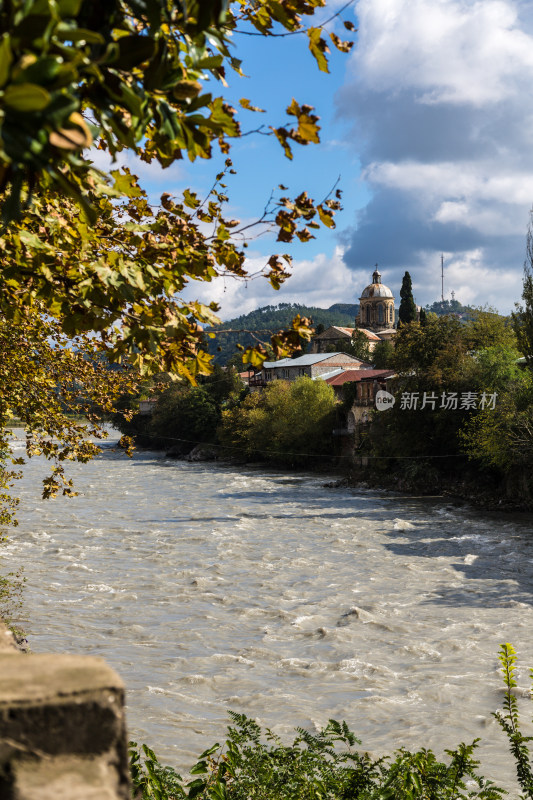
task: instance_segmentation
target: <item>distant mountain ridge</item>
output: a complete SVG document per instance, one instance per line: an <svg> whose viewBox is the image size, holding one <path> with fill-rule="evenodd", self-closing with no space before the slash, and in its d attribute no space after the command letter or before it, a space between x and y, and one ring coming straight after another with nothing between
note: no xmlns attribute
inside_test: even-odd
<svg viewBox="0 0 533 800"><path fill-rule="evenodd" d="M254 331L259 338L268 341L271 335L289 326L296 315L311 318L315 327L322 325L327 328L333 325L344 327L354 327L355 318L359 311L359 305L336 303L326 309L318 307L311 307L295 303L280 303L276 305L267 305L249 313L223 322L209 329L214 331L218 329L225 330L229 328L238 332L232 333L221 333L214 339L208 339L208 349L214 356L215 362L224 365L237 351L237 343L246 347L257 342L252 335L239 331Z"/></svg>

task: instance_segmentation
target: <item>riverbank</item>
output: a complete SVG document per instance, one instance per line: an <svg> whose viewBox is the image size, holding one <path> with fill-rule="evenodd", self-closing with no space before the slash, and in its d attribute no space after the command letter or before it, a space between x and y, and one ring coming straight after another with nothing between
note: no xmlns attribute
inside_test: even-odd
<svg viewBox="0 0 533 800"><path fill-rule="evenodd" d="M509 496L509 490L500 479L493 475L470 469L451 475L428 469L412 476L397 471L388 473L353 468L340 484L360 488L369 488L400 492L409 495L438 496L459 506L467 504L488 512L529 513L533 510L533 500L527 497ZM516 488L520 486L517 480Z"/></svg>
<svg viewBox="0 0 533 800"><path fill-rule="evenodd" d="M357 467L347 463L347 458L342 460L337 456L330 460L310 461L306 467L306 472L310 471L318 475L336 473L340 476L338 480L328 482L327 486L332 488L347 487L401 492L407 496L420 495L443 498L457 505L469 504L491 512L530 513L533 509L533 500L509 496L503 483L493 475L473 469L470 465L462 474L448 475L430 467L423 468L409 474L397 471L375 471L368 467ZM272 461L249 461L230 454L220 444L197 444L187 454L181 446L165 452L165 456L190 463L211 462L244 468L257 466L266 468L289 469L296 474L302 474L301 466L290 466ZM518 480L513 488L520 487Z"/></svg>

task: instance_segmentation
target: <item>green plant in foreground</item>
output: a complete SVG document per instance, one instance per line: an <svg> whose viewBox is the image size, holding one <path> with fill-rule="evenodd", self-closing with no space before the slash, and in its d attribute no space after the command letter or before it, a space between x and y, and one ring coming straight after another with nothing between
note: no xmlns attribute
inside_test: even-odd
<svg viewBox="0 0 533 800"><path fill-rule="evenodd" d="M508 738L510 749L515 761L518 782L525 793L520 797L533 799L533 766L527 743L533 740L533 736L525 736L520 729L520 724L517 700L512 690L518 686L515 679L516 663L516 652L510 643L501 644L499 655L506 691L503 705L504 713L497 711L494 715ZM530 669L530 676L533 682L533 669Z"/></svg>
<svg viewBox="0 0 533 800"><path fill-rule="evenodd" d="M473 757L479 738L468 745L462 743L454 750L445 750L449 763L438 761L434 753L424 748L414 753L400 747L392 756L374 760L368 754L351 750L359 741L345 723L332 720L316 736L299 727L292 745L285 745L268 729L263 733L259 725L244 715L230 712L234 727L229 726L225 749L215 745L203 753L191 771L193 779L187 783L170 767L162 766L153 751L143 744L144 760L135 743L131 742L130 763L135 798L139 800L179 800L186 798L206 800L355 800L500 800L507 792L477 774L478 761ZM524 735L520 727L518 703L513 691L516 687L516 652L510 643L501 645L499 656L506 689L502 711L496 711L494 715L507 737L516 766L518 783L523 791L520 800L533 800L533 763L528 745L533 737ZM529 674L533 682L533 668Z"/></svg>
<svg viewBox="0 0 533 800"><path fill-rule="evenodd" d="M393 800L468 800L501 800L505 792L476 773L478 762L472 757L478 740L469 745L461 744L454 750L446 750L450 763L440 762L431 750L422 749L413 753L402 748L389 757L374 759L367 753L354 751L353 746L360 743L345 722L330 721L316 736L298 727L293 744L285 745L268 728L264 733L258 724L244 715L229 712L235 727L229 726L225 749L215 745L203 753L191 771L193 779L186 783L172 768L162 766L153 751L143 744L144 759L135 744L131 742L130 763L135 797L139 800L180 800L185 797L201 800Z"/></svg>

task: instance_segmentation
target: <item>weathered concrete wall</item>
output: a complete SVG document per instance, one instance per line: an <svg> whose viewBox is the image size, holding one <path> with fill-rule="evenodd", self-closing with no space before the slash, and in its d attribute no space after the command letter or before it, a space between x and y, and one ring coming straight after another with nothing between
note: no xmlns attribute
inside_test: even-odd
<svg viewBox="0 0 533 800"><path fill-rule="evenodd" d="M12 636L0 623L0 799L5 800L130 800L127 742L124 714L124 686L116 673L100 658L73 655L23 654L18 651Z"/></svg>

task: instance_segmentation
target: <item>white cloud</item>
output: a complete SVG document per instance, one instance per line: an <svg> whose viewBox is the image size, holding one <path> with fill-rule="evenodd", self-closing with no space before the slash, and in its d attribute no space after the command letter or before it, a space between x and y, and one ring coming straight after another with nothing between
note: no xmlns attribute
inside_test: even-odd
<svg viewBox="0 0 533 800"><path fill-rule="evenodd" d="M219 317L226 319L245 314L259 307L267 305L275 305L281 302L296 302L310 306L327 307L335 303L357 303L362 290L370 280L369 270L355 271L347 267L342 258L343 253L341 248L337 248L333 256L329 257L321 253L311 260L302 260L293 262L292 276L278 291L274 290L264 278L257 278L252 282L246 282L229 278L220 278L206 284L191 282L185 296L190 299L194 298L204 302L216 301L221 307ZM257 271L265 265L266 258L256 256L247 260L247 269L252 273Z"/></svg>
<svg viewBox="0 0 533 800"><path fill-rule="evenodd" d="M351 120L361 154L362 174L373 196L345 241L347 263L356 269L375 258L392 274L391 286L409 269L421 304L440 298L440 252L446 252L447 297L453 288L460 302L489 303L508 313L520 296L525 239L533 191L533 8L524 0L358 0L359 42L352 60L352 79L338 95L339 114Z"/></svg>
<svg viewBox="0 0 533 800"><path fill-rule="evenodd" d="M371 183L416 192L423 192L429 197L475 197L481 200L495 200L502 203L522 205L531 201L533 197L533 170L529 172L510 170L506 163L498 164L493 161L422 163L414 161L372 163L363 171L363 177Z"/></svg>
<svg viewBox="0 0 533 800"><path fill-rule="evenodd" d="M368 88L379 91L394 91L407 87L417 91L420 100L426 103L469 103L481 106L494 103L518 89L519 84L529 85L533 77L533 38L520 28L516 3L509 0L479 0L473 3L462 0L359 0L357 11L360 23L361 39L354 60L356 73Z"/></svg>
<svg viewBox="0 0 533 800"><path fill-rule="evenodd" d="M441 223L456 223L481 233L494 236L523 235L527 219L527 212L533 199L533 171L528 173L509 170L506 165L483 161L462 163L452 162L426 164L410 161L397 163L387 162L370 164L362 174L374 186L403 190L411 195L428 219Z"/></svg>
<svg viewBox="0 0 533 800"><path fill-rule="evenodd" d="M501 269L498 273L496 281L493 271L483 263L483 250L475 250L459 255L449 254L451 259L445 263L445 283L447 290L447 296L454 289L456 297L460 298L462 303L480 306L488 305L497 308L501 307L502 297L508 298L513 302L512 298L516 298L516 270L507 268Z"/></svg>
<svg viewBox="0 0 533 800"><path fill-rule="evenodd" d="M505 311L512 310L514 303L520 297L517 293L517 274L514 268L503 268L495 275L494 270L485 263L485 255L481 247L460 253L444 252L444 299L451 299L451 291L461 303L478 307L488 306L502 311L502 303L506 305ZM428 302L441 299L441 254L423 250L420 254L420 262L424 267L413 272L413 292L417 303L424 305Z"/></svg>

